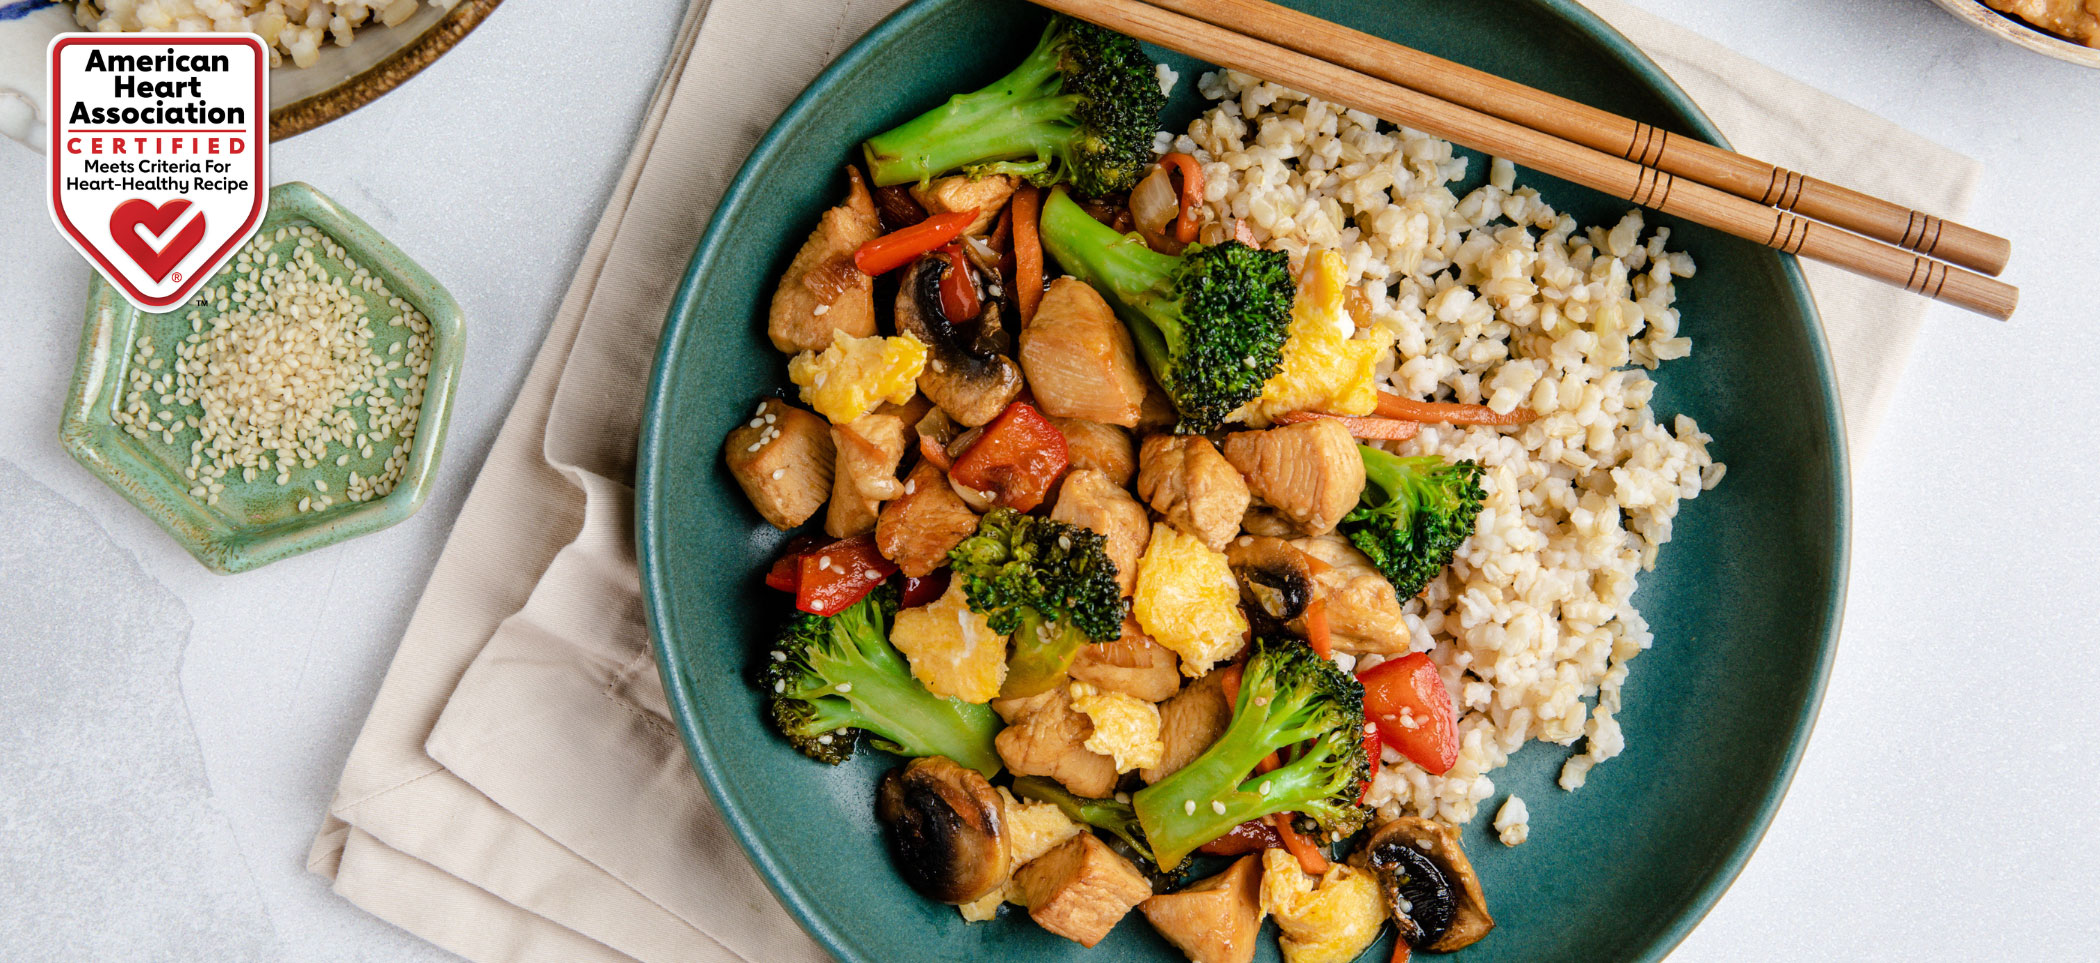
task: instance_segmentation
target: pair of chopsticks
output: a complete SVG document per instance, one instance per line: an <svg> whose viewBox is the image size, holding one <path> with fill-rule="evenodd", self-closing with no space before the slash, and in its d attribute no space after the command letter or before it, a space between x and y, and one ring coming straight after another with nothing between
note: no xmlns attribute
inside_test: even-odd
<svg viewBox="0 0 2100 963"><path fill-rule="evenodd" d="M1163 47L1266 79L1635 203L1777 249L1817 260L2000 320L2009 319L2018 302L2018 289L1995 279L2011 255L2007 240L1484 73L1263 0L1033 0L1040 5Z"/></svg>

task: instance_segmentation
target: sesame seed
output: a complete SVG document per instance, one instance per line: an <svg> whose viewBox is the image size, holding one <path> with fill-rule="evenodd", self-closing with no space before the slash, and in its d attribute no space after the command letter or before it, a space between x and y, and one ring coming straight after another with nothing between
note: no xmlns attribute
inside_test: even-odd
<svg viewBox="0 0 2100 963"><path fill-rule="evenodd" d="M849 681L838 685L836 690L840 693L851 693L853 686Z"/></svg>
<svg viewBox="0 0 2100 963"><path fill-rule="evenodd" d="M829 555L822 555L819 559L819 569L830 569L832 560Z"/></svg>
<svg viewBox="0 0 2100 963"><path fill-rule="evenodd" d="M1228 809L1223 802L1214 800L1210 804L1213 812L1218 815L1224 815Z"/></svg>
<svg viewBox="0 0 2100 963"><path fill-rule="evenodd" d="M1193 815L1196 809L1196 804L1194 800L1185 801L1184 809L1185 815Z"/></svg>
<svg viewBox="0 0 2100 963"><path fill-rule="evenodd" d="M1259 787L1259 795L1266 797L1269 795L1272 787L1272 780L1264 780Z"/></svg>
<svg viewBox="0 0 2100 963"><path fill-rule="evenodd" d="M784 477L785 473L785 468L777 468L769 476L774 480L778 480Z"/></svg>

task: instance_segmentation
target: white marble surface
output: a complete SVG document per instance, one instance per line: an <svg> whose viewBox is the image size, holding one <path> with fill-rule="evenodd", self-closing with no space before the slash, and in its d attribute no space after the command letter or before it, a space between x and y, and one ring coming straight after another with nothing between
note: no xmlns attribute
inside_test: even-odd
<svg viewBox="0 0 2100 963"><path fill-rule="evenodd" d="M0 552L0 958L23 960L409 961L451 958L347 905L302 869L308 842L424 578L547 324L620 164L679 11L674 0L540 0L506 7L428 72L350 117L275 148L275 176L312 182L369 220L448 283L469 314L467 368L436 493L420 515L397 528L231 579L211 575L57 448L55 426L76 344L86 269L49 226L39 191L42 158L6 141L0 148ZM2100 75L2002 45L1919 0L1635 0L1650 9L1986 162L1989 172L1971 221L2014 237L2025 306L2010 326L1936 308L1882 436L1856 455L1854 565L1844 636L1820 725L1787 802L1754 861L1673 961L2100 959L2100 732L2083 712L2099 689L2100 498L2096 311Z"/></svg>

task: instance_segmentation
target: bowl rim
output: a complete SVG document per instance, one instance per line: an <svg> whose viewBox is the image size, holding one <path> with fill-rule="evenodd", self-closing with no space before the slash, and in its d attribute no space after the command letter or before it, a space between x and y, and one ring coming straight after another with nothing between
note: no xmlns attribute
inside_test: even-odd
<svg viewBox="0 0 2100 963"><path fill-rule="evenodd" d="M1933 0L1936 4L1960 19L1999 38L2053 58L2087 67L2100 68L2100 48L2089 47L2064 39L1990 7L1979 0Z"/></svg>
<svg viewBox="0 0 2100 963"><path fill-rule="evenodd" d="M122 390L115 376L128 357L143 312L123 298L98 271L92 275L79 353L60 424L60 445L84 468L109 485L213 573L235 574L392 526L414 515L427 499L441 455L463 362L463 314L454 296L423 268L364 221L306 183L294 181L273 186L261 233L286 217L306 220L369 265L385 264L398 283L395 293L425 315L433 331L428 372L407 465L393 490L378 498L314 514L305 519L259 527L213 526L201 519L179 485L141 477L111 457L111 447L130 444L106 413L112 392ZM271 533L251 540L241 536L260 531ZM183 310L185 302L156 315Z"/></svg>
<svg viewBox="0 0 2100 963"><path fill-rule="evenodd" d="M765 884L800 925L828 954L845 963L862 963L870 957L815 910L814 901L757 838L742 806L721 786L721 770L712 747L698 739L698 699L676 670L662 622L670 588L659 550L664 543L663 460L656 454L675 439L666 430L668 385L701 280L720 251L735 240L724 234L719 214L747 202L755 190L753 175L817 106L833 80L952 0L913 0L884 19L828 65L783 111L755 146L709 214L710 222L690 259L668 313L649 380L637 453L636 484L636 546L645 620L668 705L701 784ZM1741 872L1765 836L1799 768L1825 696L1838 645L1849 580L1851 501L1850 458L1830 350L1816 304L1794 255L1772 252L1806 325L1809 349L1826 415L1822 439L1831 453L1833 539L1820 647L1776 775L1758 799L1747 830L1706 873L1670 923L1631 961L1659 963L1702 921ZM1586 35L1648 82L1657 95L1690 121L1696 135L1724 148L1729 144L1711 120L1667 73L1623 34L1575 0L1529 0Z"/></svg>
<svg viewBox="0 0 2100 963"><path fill-rule="evenodd" d="M401 47L370 66L327 89L276 108L270 112L270 141L280 141L335 120L369 103L401 85L434 62L470 33L500 4L502 0L460 0L453 8Z"/></svg>

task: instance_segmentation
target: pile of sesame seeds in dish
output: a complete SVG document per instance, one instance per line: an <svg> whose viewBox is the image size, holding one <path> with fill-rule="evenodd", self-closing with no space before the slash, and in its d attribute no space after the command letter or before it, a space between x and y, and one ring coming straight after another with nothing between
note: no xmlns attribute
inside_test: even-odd
<svg viewBox="0 0 2100 963"><path fill-rule="evenodd" d="M1459 760L1445 775L1432 775L1389 746L1368 799L1388 820L1408 812L1465 824L1495 799L1494 772L1531 739L1582 747L1561 770L1560 787L1579 789L1593 768L1627 745L1617 719L1630 661L1655 641L1632 598L1640 572L1653 568L1680 503L1719 483L1724 469L1707 454L1708 437L1685 415L1662 424L1650 405L1653 368L1690 353L1691 339L1679 335L1673 282L1695 270L1687 254L1668 251L1668 229L1647 232L1637 210L1609 229L1583 228L1516 181L1512 165L1494 160L1487 183L1461 197L1452 190L1469 165L1448 143L1229 70L1200 77L1201 94L1218 102L1172 144L1202 162L1210 231L1244 225L1262 246L1285 250L1297 261L1320 249L1338 252L1369 316L1353 320L1391 332L1396 348L1378 369L1387 388L1401 395L1537 411L1535 422L1505 427L1426 425L1412 441L1382 443L1397 452L1479 461L1486 498L1473 534L1453 562L1403 609L1415 651L1431 653L1459 712ZM1531 806L1506 795L1493 823L1502 841L1514 846L1528 838ZM1382 658L1366 654L1354 668L1369 669Z"/></svg>
<svg viewBox="0 0 2100 963"><path fill-rule="evenodd" d="M188 330L169 344L156 344L149 333L136 338L127 389L112 417L134 437L171 446L186 454L191 497L218 506L230 483L264 487L262 498L283 498L299 512L319 512L341 501L360 503L388 495L406 472L429 374L432 335L429 320L323 232L307 224L257 234L179 315ZM333 490L324 476L353 464L343 490Z"/></svg>

